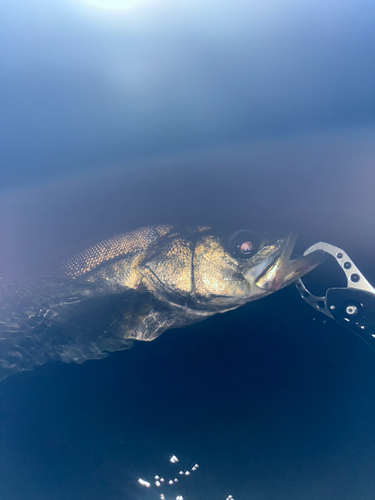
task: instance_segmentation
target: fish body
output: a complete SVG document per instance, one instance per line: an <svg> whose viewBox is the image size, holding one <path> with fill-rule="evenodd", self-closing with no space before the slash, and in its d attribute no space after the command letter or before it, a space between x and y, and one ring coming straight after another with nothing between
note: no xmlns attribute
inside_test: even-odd
<svg viewBox="0 0 375 500"><path fill-rule="evenodd" d="M0 280L0 380L13 373L31 369L50 360L81 363L88 359L101 359L111 352L131 347L134 340L151 341L168 329L182 327L204 319L212 315L234 309L248 302L259 299L291 283L318 265L321 259L315 254L290 261L295 239L294 234L285 236L219 227L184 227L177 225L158 225L139 229L105 240L73 256L56 269L51 276L17 286Z"/></svg>

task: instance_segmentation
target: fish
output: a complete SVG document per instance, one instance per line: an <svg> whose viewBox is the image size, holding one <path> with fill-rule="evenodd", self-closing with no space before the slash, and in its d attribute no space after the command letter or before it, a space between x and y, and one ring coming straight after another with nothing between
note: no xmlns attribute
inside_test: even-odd
<svg viewBox="0 0 375 500"><path fill-rule="evenodd" d="M16 373L30 370L49 361L74 362L80 364L87 360L101 359L113 352L130 348L135 341L152 341L168 329L185 327L214 315L235 309L251 301L258 300L287 286L317 266L322 261L321 252L315 252L303 257L291 258L297 235L220 226L185 226L177 224L163 224L144 227L101 241L72 256L57 266L51 273L36 280L27 280L21 284L0 278L0 380Z"/></svg>

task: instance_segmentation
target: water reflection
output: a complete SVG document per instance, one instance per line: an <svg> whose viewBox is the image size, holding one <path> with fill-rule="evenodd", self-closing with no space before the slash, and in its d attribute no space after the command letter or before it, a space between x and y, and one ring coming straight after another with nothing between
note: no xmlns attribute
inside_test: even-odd
<svg viewBox="0 0 375 500"><path fill-rule="evenodd" d="M153 479L148 480L141 478L137 479L139 485L148 489L160 488L160 491L155 498L160 498L160 500L184 500L184 496L180 490L184 488L184 485L186 490L186 484L180 483L177 477L166 479L158 474L156 474ZM189 476L194 477L191 473L195 472L200 466L196 463L188 469L182 469L177 473L181 476ZM169 460L170 464L175 464L179 462L179 460L176 455L172 455ZM170 476L176 475L176 471L171 468L167 469ZM230 493L226 498L226 500L234 500L233 496ZM194 489L194 481L190 481L189 477L189 486L193 482L191 490ZM176 492L176 488L170 489L167 486L173 486L178 488L179 492Z"/></svg>

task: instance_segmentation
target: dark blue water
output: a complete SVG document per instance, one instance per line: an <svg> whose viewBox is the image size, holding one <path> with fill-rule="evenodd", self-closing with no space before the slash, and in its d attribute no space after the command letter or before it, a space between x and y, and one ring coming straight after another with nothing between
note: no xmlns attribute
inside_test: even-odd
<svg viewBox="0 0 375 500"><path fill-rule="evenodd" d="M180 459L182 466L190 468L197 461L201 468L173 489L189 499L221 499L232 493L234 498L265 499L312 498L370 499L374 491L374 442L375 368L374 355L363 342L330 321L325 323L298 300L295 289L287 289L273 297L189 328L166 332L154 343L137 345L130 351L114 354L101 362L89 362L82 366L64 365L46 365L30 373L6 380L1 386L1 490L4 499L84 498L143 499L159 498L156 489L147 492L136 483L139 477L150 480L156 473L174 477L179 468L168 465L169 456L174 452Z"/></svg>

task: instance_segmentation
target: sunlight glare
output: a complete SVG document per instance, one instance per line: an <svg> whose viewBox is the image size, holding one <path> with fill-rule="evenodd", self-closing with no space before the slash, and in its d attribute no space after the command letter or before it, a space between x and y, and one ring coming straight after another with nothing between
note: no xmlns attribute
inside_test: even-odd
<svg viewBox="0 0 375 500"><path fill-rule="evenodd" d="M100 9L114 11L124 11L131 10L144 4L152 2L150 0L82 0L83 3L88 4L93 7Z"/></svg>

